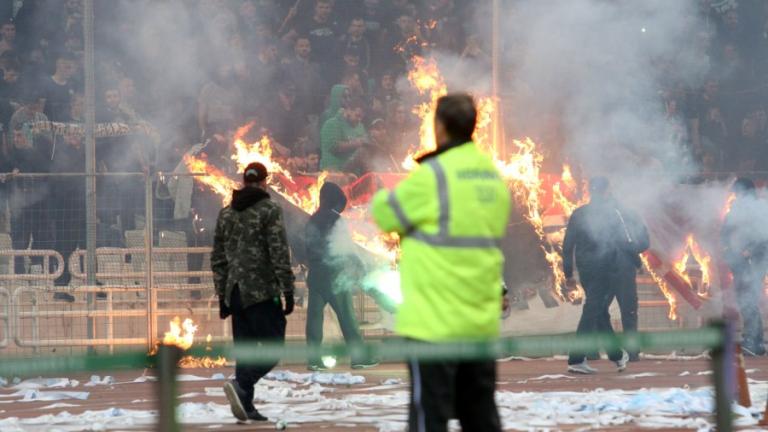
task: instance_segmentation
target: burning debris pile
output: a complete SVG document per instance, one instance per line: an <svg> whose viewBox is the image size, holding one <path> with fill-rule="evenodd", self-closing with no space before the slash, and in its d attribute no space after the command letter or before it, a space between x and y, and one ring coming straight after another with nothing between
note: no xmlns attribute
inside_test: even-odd
<svg viewBox="0 0 768 432"><path fill-rule="evenodd" d="M198 327L190 317L182 321L178 316L169 322L170 330L165 333L162 341L158 341L154 348L150 351L149 355L156 355L159 345L174 345L185 351L192 347ZM200 357L196 357L185 355L179 361L179 367L184 368L212 368L226 366L228 362L226 358L220 356L216 358L212 358L208 356ZM206 343L209 347L212 339L210 333L206 338Z"/></svg>

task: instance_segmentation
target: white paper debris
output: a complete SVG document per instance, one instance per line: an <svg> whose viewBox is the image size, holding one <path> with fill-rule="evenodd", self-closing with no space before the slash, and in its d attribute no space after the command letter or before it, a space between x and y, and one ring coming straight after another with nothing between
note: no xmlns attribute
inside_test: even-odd
<svg viewBox="0 0 768 432"><path fill-rule="evenodd" d="M102 378L97 375L92 375L89 382L83 385L89 387L100 385L111 385L115 384L115 379L111 376L105 376Z"/></svg>

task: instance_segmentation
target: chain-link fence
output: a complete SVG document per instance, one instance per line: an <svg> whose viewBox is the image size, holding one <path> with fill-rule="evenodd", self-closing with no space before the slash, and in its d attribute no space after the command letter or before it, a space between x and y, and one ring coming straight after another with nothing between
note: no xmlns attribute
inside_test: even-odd
<svg viewBox="0 0 768 432"><path fill-rule="evenodd" d="M210 265L210 256L216 219L223 200L193 182L193 175L126 174L100 174L96 176L96 224L91 235L95 236L95 268L89 280L85 192L86 178L84 174L28 174L6 175L2 184L0 238L0 348L7 351L58 352L77 352L88 348L111 351L125 345L151 345L169 331L172 318L192 319L197 328L196 339L210 338L212 342L230 340L230 320L220 321ZM382 322L383 316L373 300L360 293L355 295L355 311L366 336L379 336L389 334ZM307 296L302 263L296 261L297 287L297 310L289 319L287 337L294 339L304 338ZM341 334L332 311L328 307L325 320L326 334L332 340ZM297 207L287 212L302 212Z"/></svg>
<svg viewBox="0 0 768 432"><path fill-rule="evenodd" d="M86 210L86 176L82 174L28 174L4 175L0 188L0 351L79 351L89 348L109 351L127 345L152 345L167 332L174 317L189 318L197 325L196 340L227 341L231 338L230 322L219 319L210 265L210 257L216 220L224 198L197 183L193 174L112 173L96 175L95 225L91 228L96 247L93 253L94 269L88 269ZM640 306L639 323L642 330L664 330L682 327L697 328L705 315L680 301L677 320L669 320L669 304L650 277L642 273L638 278ZM297 310L289 317L287 335L291 339L304 339L308 296L304 281L303 236L307 213L276 196L283 206L291 244L295 247L294 266L297 277ZM380 337L391 335L392 317L362 292L356 292L352 305L366 337ZM540 315L537 320L558 316L566 326L547 331L572 331L578 319L579 307L539 307L534 302L528 312ZM327 339L340 339L341 332L331 309L326 307L324 326ZM621 327L618 310L614 307L615 327ZM524 328L514 334L527 334Z"/></svg>

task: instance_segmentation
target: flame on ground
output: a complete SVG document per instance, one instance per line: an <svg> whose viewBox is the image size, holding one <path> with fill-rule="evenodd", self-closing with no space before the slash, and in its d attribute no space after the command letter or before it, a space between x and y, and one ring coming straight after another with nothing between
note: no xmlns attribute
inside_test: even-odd
<svg viewBox="0 0 768 432"><path fill-rule="evenodd" d="M194 337L198 329L193 320L189 318L182 320L178 316L169 321L170 330L166 332L162 341L151 350L150 355L155 355L159 344L168 345L174 345L184 350L190 349L194 342ZM220 356L214 359L208 356L199 357L189 356L183 356L177 365L182 368L212 368L226 366L228 362L226 358ZM206 342L210 351L211 334L206 336Z"/></svg>
<svg viewBox="0 0 768 432"><path fill-rule="evenodd" d="M170 322L170 331L165 333L162 343L165 345L175 345L185 350L190 348L194 341L194 337L198 327L194 324L193 320L188 318L183 321L177 316L172 320Z"/></svg>

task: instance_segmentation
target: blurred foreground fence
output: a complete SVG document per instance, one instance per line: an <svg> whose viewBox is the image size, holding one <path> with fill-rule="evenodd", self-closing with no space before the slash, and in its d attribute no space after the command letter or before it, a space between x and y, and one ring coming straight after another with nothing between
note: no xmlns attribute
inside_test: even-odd
<svg viewBox="0 0 768 432"><path fill-rule="evenodd" d="M577 336L571 335L534 336L483 341L431 344L398 340L349 346L339 345L309 347L303 344L256 344L232 346L218 346L206 349L184 351L174 346L162 344L156 356L149 356L143 351L114 354L55 357L9 357L0 362L0 376L31 376L45 374L153 367L157 368L158 409L158 430L166 432L179 430L175 415L176 403L176 366L182 355L221 355L239 362L252 364L271 363L277 360L284 364L303 363L309 358L324 356L357 356L362 354L391 362L401 362L409 359L432 360L443 359L462 360L494 359L509 356L546 356L562 352L593 352L602 349L612 350L621 347L631 350L642 350L690 348L710 350L713 374L714 402L717 430L723 432L732 430L731 405L733 398L733 368L734 364L732 332L729 325L718 323L695 330L683 330L668 332Z"/></svg>

